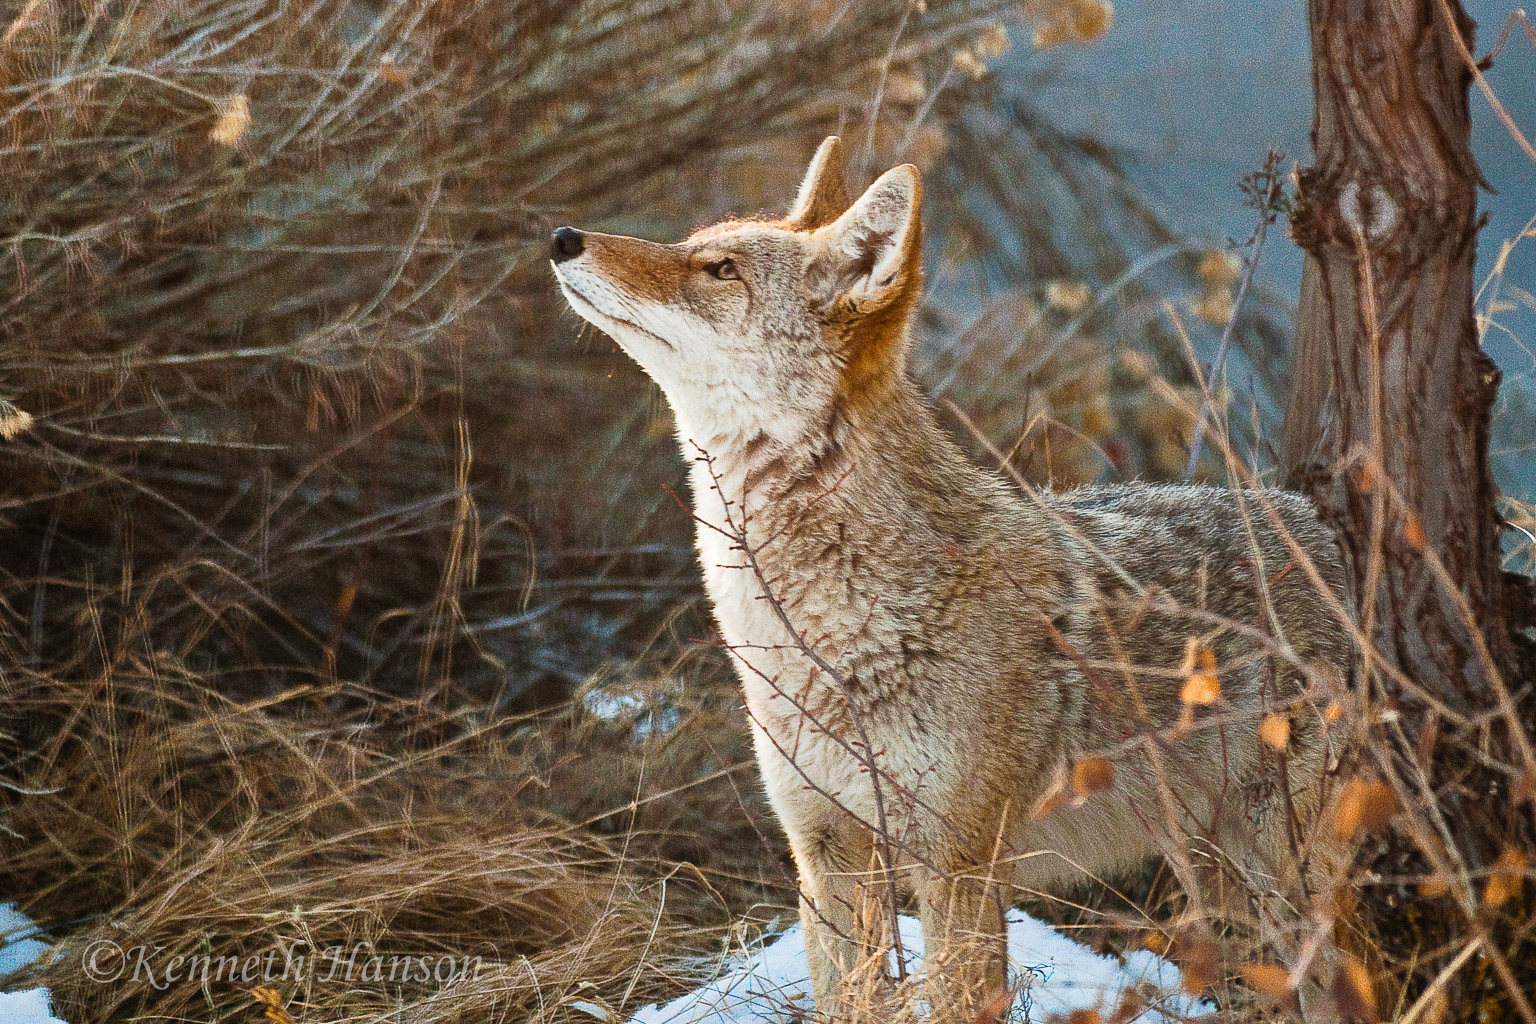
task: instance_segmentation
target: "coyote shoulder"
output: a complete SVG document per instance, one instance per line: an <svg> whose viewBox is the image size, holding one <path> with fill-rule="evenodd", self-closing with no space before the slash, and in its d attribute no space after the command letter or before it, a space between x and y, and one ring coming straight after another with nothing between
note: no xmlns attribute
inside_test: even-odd
<svg viewBox="0 0 1536 1024"><path fill-rule="evenodd" d="M1197 900L1217 901L1222 870L1236 870L1285 898L1301 892L1291 853L1315 807L1325 760L1324 732L1306 696L1347 672L1350 644L1338 617L1342 572L1332 538L1303 498L1274 490L1128 485L1032 492L973 465L943 431L904 368L909 319L920 290L920 175L910 164L890 169L853 202L844 190L837 139L819 149L789 215L778 221L726 221L673 246L561 227L552 238L553 269L572 308L614 338L667 393L691 470L701 563L719 627L740 675L764 783L797 859L817 1010L830 1016L845 1008L839 984L877 950L881 884L894 873L915 890L931 954L944 960L930 984L934 1020L972 1020L979 1001L1005 983L1002 936L1009 886L1049 886L1164 853ZM1291 737L1283 758L1257 740L1261 719L1288 715ZM1102 758L1113 772L1070 801L1072 767Z"/></svg>

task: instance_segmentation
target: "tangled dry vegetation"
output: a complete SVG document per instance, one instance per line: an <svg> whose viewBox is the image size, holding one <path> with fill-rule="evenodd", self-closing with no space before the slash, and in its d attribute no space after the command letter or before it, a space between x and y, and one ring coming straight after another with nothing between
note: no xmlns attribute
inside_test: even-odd
<svg viewBox="0 0 1536 1024"><path fill-rule="evenodd" d="M679 475L664 415L628 365L602 344L574 345L547 278L544 233L566 219L663 236L717 216L782 204L814 143L829 128L859 138L877 107L867 162L914 156L960 196L1026 197L1005 145L964 112L993 100L979 74L1020 5L989 0L797 4L512 0L110 2L0 4L0 234L0 441L1 898L17 898L60 944L61 957L34 970L66 1020L251 1019L259 1011L247 986L87 981L80 959L100 939L194 955L259 955L279 943L485 958L477 981L279 985L278 999L297 1020L585 1021L676 993L744 918L765 924L794 904L793 880L764 809L736 699L699 604L689 524L658 484ZM1199 391L1155 293L1123 251L1075 258L1043 235L1026 240L1036 263L1002 275L1030 281L969 328L925 317L924 379L1027 479L1075 482L1110 473L1177 474ZM1134 884L1135 914L1118 897L1036 906L1037 911L1136 943L1177 905L1160 876ZM1007 130L1030 139L1072 186L1114 181L1112 157L1016 108ZM1125 192L1115 194L1143 240L1164 248L1219 325L1231 275L1179 242ZM1105 7L1091 0L1025 3L1042 47L1103 32ZM1094 330L1107 298L1174 379L1117 359ZM1000 254L975 209L936 210L934 236ZM601 720L568 699L573 689L610 710ZM1260 312L1244 322L1262 344L1275 338ZM1008 223L1038 226L1041 210L1011 208Z"/></svg>
<svg viewBox="0 0 1536 1024"><path fill-rule="evenodd" d="M623 210L654 210L656 228L718 202L716 177L773 166L767 134L789 145L871 91L892 39L880 4L788 10L767 4L256 4L23 4L9 17L4 55L6 220L4 333L8 407L34 420L8 447L10 516L20 532L6 554L14 644L32 666L86 665L98 658L73 619L91 585L120 592L107 617L153 616L156 645L227 686L265 694L316 676L350 678L395 690L448 680L475 692L577 683L595 667L594 642L641 642L601 605L665 600L692 581L685 550L634 544L661 497L650 480L614 478L616 448L627 467L652 463L631 376L609 380L614 361L572 349L555 313L541 241L552 220L575 210L590 223ZM984 31L1007 3L936 3L896 45L901 68L947 57Z"/></svg>
<svg viewBox="0 0 1536 1024"><path fill-rule="evenodd" d="M368 707L340 715L332 695L297 692L272 701L229 701L201 682L164 666L136 662L74 687L37 688L11 699L24 724L9 740L29 752L22 775L31 784L10 807L6 886L42 912L61 941L59 961L40 970L66 1019L216 1019L250 1005L252 983L272 983L302 1020L565 1020L573 999L630 1008L673 990L682 956L718 952L714 931L699 933L773 883L775 866L758 848L735 783L750 757L725 705L700 701L686 723L716 738L714 744L632 743L615 729L565 714L513 718L466 706L448 712L424 701L393 702L355 693ZM127 950L159 947L156 963L180 954L246 957L295 948L314 963L311 975L155 985L146 971L103 982L81 968L105 940ZM361 942L370 957L483 958L483 965L469 978L331 979L320 957L331 948L350 953ZM98 967L123 966L97 952Z"/></svg>
<svg viewBox="0 0 1536 1024"><path fill-rule="evenodd" d="M874 153L923 144L939 85L993 55L1016 2L813 4L483 0L414 4L347 0L25 3L0 7L0 170L5 198L0 256L0 431L5 437L0 587L5 825L0 882L61 944L62 957L36 970L66 1020L244 1018L255 1011L246 986L85 981L80 956L98 939L197 954L246 954L300 938L315 949L370 941L380 952L482 954L495 966L475 985L306 985L280 993L298 1019L590 1020L572 1001L623 1009L677 989L679 955L719 952L723 925L757 904L792 900L718 663L687 643L709 631L690 603L698 585L686 525L659 487L675 460L644 386L603 346L575 346L554 305L542 244L551 223L646 211L645 230L662 235L731 206L783 201L810 141L882 100ZM645 708L607 725L560 701L612 665L631 678L687 682L688 693L666 695L685 729L645 732ZM1025 4L1058 42L1095 33L1095 3Z"/></svg>

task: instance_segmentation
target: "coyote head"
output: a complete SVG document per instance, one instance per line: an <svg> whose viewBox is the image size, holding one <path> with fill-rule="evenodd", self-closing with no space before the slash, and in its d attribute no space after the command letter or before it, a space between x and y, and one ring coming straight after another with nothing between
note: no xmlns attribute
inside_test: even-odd
<svg viewBox="0 0 1536 1024"><path fill-rule="evenodd" d="M780 220L734 220L701 229L679 244L666 244L563 227L553 233L551 257L562 291L576 312L612 337L665 391L684 433L704 438L767 438L788 443L825 428L836 412L862 400L878 401L902 376L907 321L921 286L920 245L921 184L917 168L906 164L887 171L851 204L844 186L840 141L831 136L819 147L788 215Z"/></svg>

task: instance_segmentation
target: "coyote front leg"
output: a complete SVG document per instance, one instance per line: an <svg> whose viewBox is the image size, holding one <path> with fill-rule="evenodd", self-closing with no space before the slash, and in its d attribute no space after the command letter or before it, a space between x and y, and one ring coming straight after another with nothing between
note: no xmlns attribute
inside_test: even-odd
<svg viewBox="0 0 1536 1024"><path fill-rule="evenodd" d="M948 1024L958 1021L974 1021L983 1001L1006 985L1006 937L1002 892L987 865L961 864L953 871L926 874L920 889L920 914L924 932L930 1011L933 1024Z"/></svg>
<svg viewBox="0 0 1536 1024"><path fill-rule="evenodd" d="M842 985L849 975L882 954L881 924L888 905L885 897L888 880L878 868L872 832L844 812L836 811L808 827L794 830L790 839L800 878L800 910L816 1010L821 1017L836 1018L846 1014Z"/></svg>

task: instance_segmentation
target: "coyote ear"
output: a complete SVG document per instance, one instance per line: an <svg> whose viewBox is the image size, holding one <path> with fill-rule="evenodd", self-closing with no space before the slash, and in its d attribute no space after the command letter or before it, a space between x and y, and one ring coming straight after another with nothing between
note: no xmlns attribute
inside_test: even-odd
<svg viewBox="0 0 1536 1024"><path fill-rule="evenodd" d="M827 253L812 281L820 299L829 306L844 296L858 308L866 310L884 306L899 297L915 295L920 278L920 219L922 188L918 168L907 163L887 171L838 219L821 230L827 240Z"/></svg>
<svg viewBox="0 0 1536 1024"><path fill-rule="evenodd" d="M829 136L820 145L805 174L796 199L785 220L786 225L796 230L815 230L833 221L848 208L850 201L844 181L842 145L839 136Z"/></svg>

